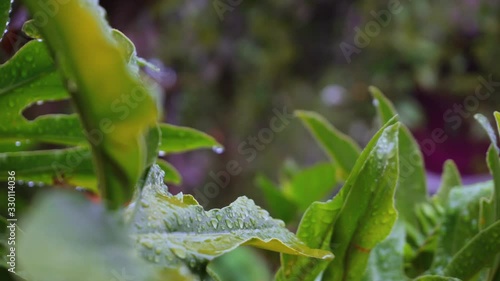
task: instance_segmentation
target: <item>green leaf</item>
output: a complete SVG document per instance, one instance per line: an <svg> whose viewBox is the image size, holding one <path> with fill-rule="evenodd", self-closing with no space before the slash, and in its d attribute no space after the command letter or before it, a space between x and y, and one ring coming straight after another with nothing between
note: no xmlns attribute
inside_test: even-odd
<svg viewBox="0 0 500 281"><path fill-rule="evenodd" d="M451 189L458 186L462 186L460 174L456 165L453 160L447 160L444 164L441 184L434 198L437 202L443 206L447 204L448 200L449 193Z"/></svg>
<svg viewBox="0 0 500 281"><path fill-rule="evenodd" d="M171 164L161 159L157 159L156 164L165 172L165 176L164 179L166 183L170 183L178 185L182 183L182 178L180 174L176 168Z"/></svg>
<svg viewBox="0 0 500 281"><path fill-rule="evenodd" d="M341 179L347 178L353 168L356 161L360 153L360 147L350 138L336 129L323 117L315 112L303 111L298 110L293 113L299 118L325 151L327 154L336 165L339 171Z"/></svg>
<svg viewBox="0 0 500 281"><path fill-rule="evenodd" d="M312 203L323 199L333 191L336 183L336 171L335 166L330 163L320 163L296 173L290 181L289 188L284 190L285 193L295 202L296 202L302 212L306 210L309 206Z"/></svg>
<svg viewBox="0 0 500 281"><path fill-rule="evenodd" d="M275 186L273 182L263 175L258 174L255 180L255 184L263 191L265 199L269 208L271 215L282 220L286 223L290 222L294 219L297 214L297 208L296 204L283 194L282 190L279 187Z"/></svg>
<svg viewBox="0 0 500 281"><path fill-rule="evenodd" d="M404 270L404 260L405 232L404 224L399 219L395 224L390 235L376 246L371 253L368 263L367 269L363 278L364 281L381 280L407 280Z"/></svg>
<svg viewBox="0 0 500 281"><path fill-rule="evenodd" d="M275 251L324 259L331 259L332 255L329 251L311 249L305 245L284 227L284 223L269 216L268 212L255 205L253 201L245 197L240 197L228 207L206 211L190 195L184 196L180 194L174 196L169 193L163 182L164 173L157 166L153 166L140 196L127 210L127 220L132 228L134 238L137 242L138 249L145 258L155 263L165 266L174 266L184 263L195 270L203 267L209 261L242 245L248 245Z"/></svg>
<svg viewBox="0 0 500 281"><path fill-rule="evenodd" d="M10 13L13 0L5 0L0 3L0 42L6 30L7 26L9 22L9 15Z"/></svg>
<svg viewBox="0 0 500 281"><path fill-rule="evenodd" d="M345 185L338 195L344 203L334 227L331 241L336 247L332 249L337 257L325 271L324 280L361 280L364 273L371 250L389 235L397 216L394 206L394 195L399 173L398 152L398 140L399 124L387 126L380 138L364 164L360 173L352 173Z"/></svg>
<svg viewBox="0 0 500 281"><path fill-rule="evenodd" d="M361 154L347 180L340 192L334 199L326 202L315 202L306 210L296 235L310 247L331 250L337 254L335 261L348 264L349 271L362 276L369 256L366 252L355 253L358 247L365 249L371 249L389 234L396 216L392 198L397 178L397 132L398 128L393 119L376 134ZM282 254L282 266L278 272L276 280L314 280L324 270L328 263L316 260ZM336 269L339 265L335 265L335 272L340 274L337 278L343 278L344 273ZM349 234L350 238L338 237L344 234ZM340 233L343 229L349 233ZM325 278L332 278L329 274Z"/></svg>
<svg viewBox="0 0 500 281"><path fill-rule="evenodd" d="M124 228L114 219L106 214L103 207L91 203L80 194L60 193L47 193L36 202L27 216L21 220L23 232L18 232L17 250L20 270L27 280L56 281L68 281L115 280L120 276L126 280L152 280L153 268L149 267L130 250L133 248Z"/></svg>
<svg viewBox="0 0 500 281"><path fill-rule="evenodd" d="M473 237L479 232L479 227L481 222L480 217L480 202L481 198L490 198L493 187L491 182L487 182L459 188L455 188L450 191L448 203L445 207L446 211L443 220L442 226L440 230L435 254L431 270L432 273L442 274L444 268L448 265L455 254Z"/></svg>
<svg viewBox="0 0 500 281"><path fill-rule="evenodd" d="M24 152L16 152L0 153L0 180L6 180L8 176L7 171L12 170L16 172L16 179L21 180L39 182L46 184L52 185L56 182L77 186L83 187L97 193L97 185L92 161L90 152L88 148L70 148L68 149L47 150Z"/></svg>
<svg viewBox="0 0 500 281"><path fill-rule="evenodd" d="M146 167L146 137L148 130L156 124L157 114L156 107L147 87L129 65L129 61L124 55L127 51L112 37L112 31L104 19L103 9L97 5L97 1L80 1L70 1L62 5L55 3L59 11L52 16L44 18L44 22L38 22L41 18L35 18L35 25L39 30L61 66L67 86L91 144L100 192L111 208L117 208L129 200L138 181ZM45 3L37 0L26 0L25 4L32 15L45 8Z"/></svg>
<svg viewBox="0 0 500 281"><path fill-rule="evenodd" d="M450 277L441 276L433 275L427 275L425 276L421 276L415 279L412 280L417 281L461 281L461 280L456 278Z"/></svg>
<svg viewBox="0 0 500 281"><path fill-rule="evenodd" d="M45 44L38 41L30 41L17 52L12 59L0 66L0 107L5 108L0 113L0 118L3 122L0 126L0 136L2 140L9 140L13 142L29 140L71 145L86 144L86 139L79 121L76 115L51 114L38 117L34 121L29 121L23 117L22 112L25 108L39 101L55 101L69 98L60 76Z"/></svg>
<svg viewBox="0 0 500 281"><path fill-rule="evenodd" d="M208 267L217 274L222 281L232 281L236 280L241 281L267 281L272 280L272 276L264 259L253 249L245 247L240 247L215 259L209 263Z"/></svg>
<svg viewBox="0 0 500 281"><path fill-rule="evenodd" d="M446 267L444 271L445 275L459 278L465 281L468 280L474 276L484 267L489 265L498 253L500 253L500 221L498 221L493 224L475 236L457 253Z"/></svg>
<svg viewBox="0 0 500 281"><path fill-rule="evenodd" d="M405 222L410 223L415 229L418 225L418 220L413 207L415 204L422 203L427 201L427 191L423 158L418 144L407 127L402 124L399 134L399 166L400 173L398 185L396 192L396 206L400 214L404 219ZM383 125L398 114L390 101L375 87L371 86L369 89L374 99L374 103L376 108Z"/></svg>
<svg viewBox="0 0 500 281"><path fill-rule="evenodd" d="M222 145L217 142L214 138L204 133L194 129L188 127L184 127L167 124L160 124L159 126L161 131L162 141L160 146L160 150L168 154L171 153L177 153L189 151L197 149L205 148L216 149L223 149Z"/></svg>

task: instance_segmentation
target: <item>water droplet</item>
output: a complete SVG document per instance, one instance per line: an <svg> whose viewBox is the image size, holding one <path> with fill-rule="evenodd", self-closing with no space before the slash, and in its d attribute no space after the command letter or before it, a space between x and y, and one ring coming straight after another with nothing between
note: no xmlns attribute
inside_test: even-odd
<svg viewBox="0 0 500 281"><path fill-rule="evenodd" d="M139 242L145 247L149 249L152 249L153 247L153 245L151 241L149 240L143 240Z"/></svg>
<svg viewBox="0 0 500 281"><path fill-rule="evenodd" d="M227 220L226 219L226 224L229 229L233 228L233 223L231 221Z"/></svg>
<svg viewBox="0 0 500 281"><path fill-rule="evenodd" d="M156 248L155 251L156 254L160 254L161 252L161 248Z"/></svg>
<svg viewBox="0 0 500 281"><path fill-rule="evenodd" d="M32 181L29 181L28 183L28 187L34 187L35 185L36 184Z"/></svg>
<svg viewBox="0 0 500 281"><path fill-rule="evenodd" d="M237 221L240 228L243 228L244 227L244 223L242 219L238 219Z"/></svg>
<svg viewBox="0 0 500 281"><path fill-rule="evenodd" d="M166 155L166 152L161 150L158 152L158 156L162 157Z"/></svg>
<svg viewBox="0 0 500 281"><path fill-rule="evenodd" d="M141 201L141 205L145 208L149 207L149 203L143 200Z"/></svg>
<svg viewBox="0 0 500 281"><path fill-rule="evenodd" d="M220 146L213 146L212 148L213 152L215 152L217 154L222 154L224 152L224 148Z"/></svg>
<svg viewBox="0 0 500 281"><path fill-rule="evenodd" d="M211 222L212 226L215 228L217 228L218 224L218 221L216 219L212 219Z"/></svg>
<svg viewBox="0 0 500 281"><path fill-rule="evenodd" d="M20 145L21 147L21 142L20 141L16 141L15 144L15 146L19 147Z"/></svg>
<svg viewBox="0 0 500 281"><path fill-rule="evenodd" d="M380 106L379 105L379 101L377 99L373 99L372 104L376 107Z"/></svg>
<svg viewBox="0 0 500 281"><path fill-rule="evenodd" d="M40 100L36 102L36 105L43 105L44 103L44 101Z"/></svg>
<svg viewBox="0 0 500 281"><path fill-rule="evenodd" d="M185 259L186 258L186 254L185 250L184 250L180 248L175 248L171 251L173 251L173 253L181 259Z"/></svg>

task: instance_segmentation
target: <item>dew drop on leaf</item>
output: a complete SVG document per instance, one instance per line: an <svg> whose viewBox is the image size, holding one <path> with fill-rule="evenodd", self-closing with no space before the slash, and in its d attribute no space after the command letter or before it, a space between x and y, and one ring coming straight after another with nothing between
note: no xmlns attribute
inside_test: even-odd
<svg viewBox="0 0 500 281"><path fill-rule="evenodd" d="M180 248L175 248L171 251L173 251L173 253L181 259L185 259L186 257L186 251Z"/></svg>
<svg viewBox="0 0 500 281"><path fill-rule="evenodd" d="M139 242L145 247L151 249L153 248L153 245L151 241L149 240L143 240Z"/></svg>
<svg viewBox="0 0 500 281"><path fill-rule="evenodd" d="M211 223L214 228L217 228L218 224L218 221L214 219L213 220L212 218Z"/></svg>
<svg viewBox="0 0 500 281"><path fill-rule="evenodd" d="M15 144L15 146L19 147L20 145L21 147L21 142L20 141L16 141Z"/></svg>
<svg viewBox="0 0 500 281"><path fill-rule="evenodd" d="M212 149L216 154L222 154L224 152L224 148L219 146L213 146Z"/></svg>
<svg viewBox="0 0 500 281"><path fill-rule="evenodd" d="M161 150L158 152L158 156L162 157L166 155L166 152Z"/></svg>

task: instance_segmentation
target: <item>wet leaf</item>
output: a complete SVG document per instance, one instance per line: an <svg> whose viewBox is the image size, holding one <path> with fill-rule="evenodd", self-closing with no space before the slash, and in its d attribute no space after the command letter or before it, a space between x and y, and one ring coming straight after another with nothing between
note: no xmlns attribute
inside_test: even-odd
<svg viewBox="0 0 500 281"><path fill-rule="evenodd" d="M397 221L394 226L390 235L383 241L378 244L373 250L370 255L366 272L362 280L366 281L381 280L407 280L404 270L404 249L406 238L404 225L401 221Z"/></svg>
<svg viewBox="0 0 500 281"><path fill-rule="evenodd" d="M500 253L500 221L497 221L476 235L462 248L457 253L446 267L444 271L444 275L459 278L465 281L468 280L474 276L484 267L489 265L494 259L496 255Z"/></svg>
<svg viewBox="0 0 500 281"><path fill-rule="evenodd" d="M334 227L331 241L333 245L339 245L332 249L336 257L324 273L324 280L361 280L367 265L369 255L372 249L389 235L397 216L396 210L394 206L394 197L398 176L398 140L399 124L386 127L363 166L361 172L352 174L338 195L344 203Z"/></svg>
<svg viewBox="0 0 500 281"><path fill-rule="evenodd" d="M442 274L444 269L450 262L454 255L473 237L479 232L480 220L480 202L481 198L490 198L493 188L492 182L487 182L459 188L455 188L450 191L448 203L445 207L446 210L440 230L433 262L431 268L432 273Z"/></svg>
<svg viewBox="0 0 500 281"><path fill-rule="evenodd" d="M189 151L202 148L208 148L216 150L224 150L221 144L217 142L214 138L204 133L194 129L188 127L184 127L167 124L162 124L159 126L161 131L162 141L160 146L160 150L168 154L171 153L177 153Z"/></svg>
<svg viewBox="0 0 500 281"><path fill-rule="evenodd" d="M347 178L360 154L360 148L352 139L335 128L322 116L314 112L304 111L294 111L294 114L299 118L335 164L339 171L341 179Z"/></svg>
<svg viewBox="0 0 500 281"><path fill-rule="evenodd" d="M0 179L6 180L8 176L7 171L12 170L16 172L16 179L28 181L39 182L50 185L66 184L83 187L97 193L97 186L91 154L88 148L70 148L66 149L30 151L0 153Z"/></svg>
<svg viewBox="0 0 500 281"><path fill-rule="evenodd" d="M175 196L171 195L163 183L164 173L157 166L153 166L140 196L127 211L127 220L132 228L134 238L137 242L137 246L143 257L152 262L165 266L174 266L184 263L194 270L202 270L207 262L242 245L248 245L275 251L324 259L332 259L332 254L328 251L312 249L306 246L284 227L284 223L280 220L272 219L266 211L255 205L253 201L245 197L240 197L228 207L206 211L190 196L179 194Z"/></svg>
<svg viewBox="0 0 500 281"><path fill-rule="evenodd" d="M63 100L69 98L61 77L44 43L37 41L30 41L17 52L12 59L0 66L0 107L4 108L0 113L0 118L3 122L0 126L0 137L4 140L9 140L13 143L20 140L42 141L51 143L73 145L86 144L86 139L79 121L77 115L52 114L41 116L32 121L25 119L22 112L25 108L38 102Z"/></svg>
<svg viewBox="0 0 500 281"><path fill-rule="evenodd" d="M357 281L361 278L366 266L370 250L389 234L396 217L393 201L394 190L397 179L397 135L398 127L393 119L376 134L361 154L341 191L333 199L326 202L315 202L306 210L296 235L310 247L331 250L336 256L324 276L325 280L338 280L330 278L352 278L347 273L356 274ZM277 275L277 280L314 280L327 266L328 262L287 255L282 255L282 266Z"/></svg>
<svg viewBox="0 0 500 281"><path fill-rule="evenodd" d="M401 124L399 135L399 169L400 173L398 185L396 192L396 206L400 215L403 217L405 222L411 224L414 228L418 228L418 220L413 207L415 204L422 203L427 201L427 191L425 173L422 154L418 144L407 127ZM398 114L391 102L384 96L380 90L372 86L369 89L374 99L374 103L383 125Z"/></svg>

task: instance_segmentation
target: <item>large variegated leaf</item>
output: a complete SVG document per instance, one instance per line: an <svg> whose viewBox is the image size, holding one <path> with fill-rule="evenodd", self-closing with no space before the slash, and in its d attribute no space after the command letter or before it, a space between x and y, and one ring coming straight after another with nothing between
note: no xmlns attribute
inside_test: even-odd
<svg viewBox="0 0 500 281"><path fill-rule="evenodd" d="M398 126L393 119L376 134L359 157L348 179L338 195L333 199L327 202L315 202L306 210L296 235L311 247L332 250L336 256L324 276L325 280L360 280L363 275L371 249L388 235L396 218L396 212L393 205L394 190L398 175L398 165L397 140ZM314 280L329 263L301 257L282 255L282 266L277 275L277 280Z"/></svg>
<svg viewBox="0 0 500 281"><path fill-rule="evenodd" d="M130 199L134 188L145 169L147 160L146 136L150 128L156 125L157 115L156 107L148 89L130 66L122 47L112 36L112 31L105 20L102 8L98 6L97 1L68 1L58 7L58 12L48 17L35 17L34 22L60 65L65 82L81 120L87 136L92 148L100 192L111 208L117 208ZM32 14L44 9L46 4L36 0L26 0L25 4Z"/></svg>
<svg viewBox="0 0 500 281"><path fill-rule="evenodd" d="M399 157L400 173L398 187L396 190L396 207L406 223L410 223L416 229L418 225L417 218L413 206L427 201L427 192L425 174L422 155L418 144L407 127L401 124L399 135ZM370 87L369 89L374 99L374 103L376 107L379 117L383 124L398 114L391 102L383 95L381 91L374 87Z"/></svg>
<svg viewBox="0 0 500 281"><path fill-rule="evenodd" d="M352 139L335 128L322 116L314 112L302 111L300 110L293 113L302 121L306 127L319 143L337 167L341 179L346 179L353 168L360 153L360 148Z"/></svg>
<svg viewBox="0 0 500 281"><path fill-rule="evenodd" d="M179 194L175 196L171 195L163 183L164 173L157 166L153 166L143 189L133 205L128 208L127 217L133 231L133 236L137 243L139 250L144 257L152 262L166 266L173 266L181 263L185 263L195 270L205 265L207 261L230 251L241 245L248 245L289 254L300 255L322 259L330 259L334 256L328 251L309 248L285 228L282 221L271 218L267 212L259 207L251 200L245 197L240 197L228 207L206 211L196 202L192 196Z"/></svg>

